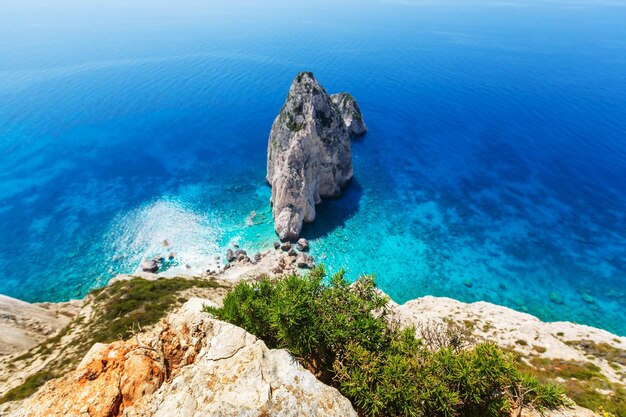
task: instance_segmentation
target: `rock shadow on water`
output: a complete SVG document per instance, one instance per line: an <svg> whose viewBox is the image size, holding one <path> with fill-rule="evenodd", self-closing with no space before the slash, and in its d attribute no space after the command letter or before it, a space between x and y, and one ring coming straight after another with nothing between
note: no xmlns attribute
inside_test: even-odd
<svg viewBox="0 0 626 417"><path fill-rule="evenodd" d="M316 206L316 217L313 223L304 223L301 236L310 240L327 237L335 230L339 228L344 227L347 221L358 213L363 192L363 188L355 176L342 191L341 196L323 198L321 203Z"/></svg>

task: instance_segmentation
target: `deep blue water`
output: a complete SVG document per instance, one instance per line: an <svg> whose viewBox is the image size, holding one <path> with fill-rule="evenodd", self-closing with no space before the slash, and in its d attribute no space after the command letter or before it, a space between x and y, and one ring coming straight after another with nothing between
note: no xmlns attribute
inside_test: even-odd
<svg viewBox="0 0 626 417"><path fill-rule="evenodd" d="M329 92L349 91L358 99L370 131L364 139L353 142L355 177L343 197L321 203L316 222L304 228L315 255L334 271L344 265L350 274L376 273L379 285L398 302L429 294L468 301L485 300L529 312L547 320L566 320L595 325L626 336L626 94L626 2L601 0L431 1L424 0L267 2L163 1L75 1L0 2L0 293L33 301L78 298L119 272L132 272L145 257L174 250L179 269L199 270L235 240L252 251L269 247L274 239L265 174L267 136L296 72L312 70ZM245 220L253 210L258 213L252 225Z"/></svg>

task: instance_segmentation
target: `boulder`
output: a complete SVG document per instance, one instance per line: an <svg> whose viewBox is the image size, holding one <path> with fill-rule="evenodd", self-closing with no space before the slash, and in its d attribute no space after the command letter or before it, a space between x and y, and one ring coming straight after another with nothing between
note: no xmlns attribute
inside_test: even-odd
<svg viewBox="0 0 626 417"><path fill-rule="evenodd" d="M14 416L44 416L48 417L77 416L107 417L120 415L120 411L131 406L142 397L154 393L165 378L165 368L157 355L150 351L138 347L134 341L124 342L119 341L108 345L96 343L87 354L75 371L69 373L61 378L51 381L25 402L20 409L15 412Z"/></svg>
<svg viewBox="0 0 626 417"><path fill-rule="evenodd" d="M281 248L282 250L287 252L292 249L292 246L291 242L288 241L281 244Z"/></svg>
<svg viewBox="0 0 626 417"><path fill-rule="evenodd" d="M213 319L210 315L200 312L207 300L193 299L187 302L180 313L169 318L170 336L173 340L180 340L177 345L189 347L190 352L183 355L196 358L192 365L183 366L176 370L172 380L164 383L158 391L125 410L123 415L128 417L151 416L155 417L176 416L184 417L199 416L252 416L263 415L280 417L295 416L357 416L349 401L336 390L323 384L304 368L286 351L269 349L263 342L239 327Z"/></svg>
<svg viewBox="0 0 626 417"><path fill-rule="evenodd" d="M146 260L142 262L141 267L142 271L146 272L155 273L160 269L161 263L159 259L156 258L152 259Z"/></svg>
<svg viewBox="0 0 626 417"><path fill-rule="evenodd" d="M363 120L362 114L357 102L350 93L342 92L344 93L335 94L331 96L332 101L341 115L350 136L355 137L363 136L367 132L367 128Z"/></svg>
<svg viewBox="0 0 626 417"><path fill-rule="evenodd" d="M294 79L285 103L273 124L268 143L267 168L267 180L272 186L271 204L275 230L281 240L296 240L301 232L303 222L312 222L316 217L315 206L321 201L321 197L339 195L342 189L353 176L350 137L343 119L327 93L310 72L302 72Z"/></svg>
<svg viewBox="0 0 626 417"><path fill-rule="evenodd" d="M275 241L273 245L275 247L273 248L277 250L281 247L281 243L279 241Z"/></svg>
<svg viewBox="0 0 626 417"><path fill-rule="evenodd" d="M226 257L228 262L233 262L236 258L233 251L231 249L227 249L226 253Z"/></svg>
<svg viewBox="0 0 626 417"><path fill-rule="evenodd" d="M302 252L297 255L296 260L296 265L300 268L309 268L309 269L314 267L314 264L313 257Z"/></svg>
<svg viewBox="0 0 626 417"><path fill-rule="evenodd" d="M308 240L304 238L301 238L297 240L296 246L299 251L307 251L309 248L309 244Z"/></svg>
<svg viewBox="0 0 626 417"><path fill-rule="evenodd" d="M297 256L296 261L296 263L299 268L303 268L307 266L307 255L303 253L299 253Z"/></svg>

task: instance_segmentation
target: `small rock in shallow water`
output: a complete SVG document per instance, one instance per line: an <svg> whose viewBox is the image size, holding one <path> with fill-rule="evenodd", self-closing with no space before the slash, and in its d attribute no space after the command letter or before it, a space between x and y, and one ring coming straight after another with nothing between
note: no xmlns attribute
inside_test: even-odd
<svg viewBox="0 0 626 417"><path fill-rule="evenodd" d="M301 251L307 251L309 248L309 244L308 240L304 238L300 238L297 242L296 245L297 249Z"/></svg>
<svg viewBox="0 0 626 417"><path fill-rule="evenodd" d="M228 262L231 262L235 260L235 256L232 250L230 249L228 249L226 253L226 257Z"/></svg>
<svg viewBox="0 0 626 417"><path fill-rule="evenodd" d="M155 259L151 259L149 260L145 260L141 265L141 267L142 271L147 272L156 273L160 267L160 262L157 262L159 261Z"/></svg>
<svg viewBox="0 0 626 417"><path fill-rule="evenodd" d="M463 285L469 288L473 287L473 283L472 279L464 279L463 281Z"/></svg>
<svg viewBox="0 0 626 417"><path fill-rule="evenodd" d="M297 255L297 254L294 248L292 247L293 248L289 249L288 254L289 256L293 256L292 257Z"/></svg>
<svg viewBox="0 0 626 417"><path fill-rule="evenodd" d="M314 265L312 256L310 256L304 253L299 253L296 259L296 265L300 268L313 268Z"/></svg>
<svg viewBox="0 0 626 417"><path fill-rule="evenodd" d="M276 250L277 250L281 247L281 243L279 241L275 241L273 245Z"/></svg>
<svg viewBox="0 0 626 417"><path fill-rule="evenodd" d="M287 241L287 242L282 243L281 248L282 250L288 252L291 248L292 250L292 246L291 242Z"/></svg>
<svg viewBox="0 0 626 417"><path fill-rule="evenodd" d="M307 263L306 254L302 253L300 253L297 255L296 262L297 266L301 268L306 267Z"/></svg>

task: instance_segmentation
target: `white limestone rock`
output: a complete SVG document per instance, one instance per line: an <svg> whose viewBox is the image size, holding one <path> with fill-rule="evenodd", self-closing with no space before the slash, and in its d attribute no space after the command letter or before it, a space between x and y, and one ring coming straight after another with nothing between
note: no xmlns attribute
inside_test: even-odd
<svg viewBox="0 0 626 417"><path fill-rule="evenodd" d="M353 137L359 137L365 135L367 128L363 120L362 114L357 102L350 93L342 92L344 93L333 94L331 98L336 107L343 119L349 134Z"/></svg>
<svg viewBox="0 0 626 417"><path fill-rule="evenodd" d="M197 356L193 364L181 367L173 379L163 384L158 391L125 410L124 416L183 417L218 416L250 416L269 415L278 417L297 416L357 416L350 402L335 389L324 385L305 369L286 351L269 349L263 342L239 327L213 319L210 315L201 312L202 304L209 301L191 298L183 307L180 312L169 317L169 331L187 350L192 349Z"/></svg>
<svg viewBox="0 0 626 417"><path fill-rule="evenodd" d="M322 197L339 195L342 189L353 176L350 136L342 118L330 97L310 72L304 72L295 77L284 105L274 122L269 138L267 164L267 180L272 186L271 200L276 232L281 240L296 240L300 234L303 222L312 222L316 215L315 205L319 203Z"/></svg>

